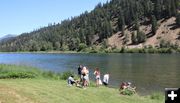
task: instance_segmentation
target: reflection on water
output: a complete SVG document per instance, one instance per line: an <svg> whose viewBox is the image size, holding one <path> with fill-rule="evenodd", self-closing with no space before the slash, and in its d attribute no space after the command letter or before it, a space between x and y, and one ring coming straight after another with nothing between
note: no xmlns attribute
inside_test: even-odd
<svg viewBox="0 0 180 103"><path fill-rule="evenodd" d="M91 79L93 79L93 72L95 67L99 67L101 70L102 74L106 73L110 73L110 84L115 87L119 86L120 82L125 81L129 81L136 85L138 89L142 93L147 92L145 93L149 93L155 91L163 91L165 87L180 87L180 55L178 54L27 54L22 54L18 53L14 54L13 53L7 54L3 53L5 54L0 54L0 63L12 64L23 65L33 66L48 70L57 71L64 72L62 71L72 70L76 72L77 70L77 66L80 64L87 66L90 70Z"/></svg>

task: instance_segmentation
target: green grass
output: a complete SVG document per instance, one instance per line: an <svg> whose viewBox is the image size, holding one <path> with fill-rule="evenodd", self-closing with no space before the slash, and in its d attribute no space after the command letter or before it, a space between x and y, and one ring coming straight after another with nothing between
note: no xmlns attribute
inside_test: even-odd
<svg viewBox="0 0 180 103"><path fill-rule="evenodd" d="M37 68L32 67L22 66L12 65L0 64L0 79L5 79L12 78L10 79L22 78L20 79L25 78L44 78L57 79L57 80L59 79L66 80L69 76L74 75L76 75L73 72L69 71L61 73L57 73L50 71L43 71Z"/></svg>
<svg viewBox="0 0 180 103"><path fill-rule="evenodd" d="M32 67L18 66L13 65L9 65L1 64L0 67L0 79L13 78L34 78L39 76L40 70L37 69Z"/></svg>
<svg viewBox="0 0 180 103"><path fill-rule="evenodd" d="M66 80L53 78L55 77L54 76L50 77L43 77L41 71L38 71L38 72L40 76L38 76L34 78L26 78L22 79L18 78L14 79L9 78L7 79L0 79L0 103L163 103L164 99L163 95L159 94L155 94L148 96L141 96L137 95L129 96L120 95L118 89L108 88L103 86L99 87L91 86L86 89L79 88L74 86L71 87L67 86ZM28 68L30 69L31 67L18 66L10 65L0 65L0 68L5 68L18 69L17 71L22 69L25 70L22 68ZM36 68L35 70L32 71L36 71Z"/></svg>

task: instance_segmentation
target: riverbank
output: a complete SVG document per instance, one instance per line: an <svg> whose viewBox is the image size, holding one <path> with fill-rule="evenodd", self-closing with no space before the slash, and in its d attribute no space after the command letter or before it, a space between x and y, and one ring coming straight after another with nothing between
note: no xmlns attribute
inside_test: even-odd
<svg viewBox="0 0 180 103"><path fill-rule="evenodd" d="M118 89L109 88L102 86L98 88L92 85L85 89L74 87L76 86L69 87L63 77L67 76L68 74L61 75L59 79L58 74L53 74L55 73L45 71L43 72L35 68L22 66L6 65L0 65L1 77L3 70L5 74L21 74L23 78L15 76L15 77L8 78L4 79L0 79L0 102L3 103L61 103L59 102L66 103L97 103L162 103L164 100L164 96L160 94L151 95L147 96L141 96L137 95L129 96L120 95ZM29 73L35 75L31 77L25 77L22 75L24 74L28 75L27 74ZM17 79L13 79L11 78L16 78Z"/></svg>
<svg viewBox="0 0 180 103"><path fill-rule="evenodd" d="M160 54L169 53L167 54L176 53L180 53L180 48L175 48L177 49L171 48L135 48L131 49L127 48L116 49L118 48L112 49L107 49L109 48L104 49L100 48L87 48L85 49L84 49L80 51L58 51L54 50L44 51L23 51L7 52L1 52L0 50L0 53L44 53L61 54L61 53L65 54L72 53L70 54L75 53L143 53L156 54Z"/></svg>

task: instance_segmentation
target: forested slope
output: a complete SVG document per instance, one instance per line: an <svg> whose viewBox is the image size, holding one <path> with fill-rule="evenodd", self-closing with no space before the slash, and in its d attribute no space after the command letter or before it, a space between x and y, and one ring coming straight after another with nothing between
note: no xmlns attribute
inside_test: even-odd
<svg viewBox="0 0 180 103"><path fill-rule="evenodd" d="M159 47L178 47L180 44L179 28L180 22L180 0L112 0L104 4L99 3L91 12L85 12L78 16L70 19L65 20L58 24L54 23L51 24L46 27L41 28L28 33L24 33L17 37L12 39L5 42L0 42L0 51L41 51L54 50L69 51L67 50L76 51L81 51L85 49L93 49L99 47L104 49L109 48L113 48L130 47L135 46L135 48L140 44L146 44L150 46ZM170 23L173 29L170 29L174 32L166 35L170 35L175 32L177 36L176 42L170 42L175 40L174 39L168 40L159 38L156 44L152 42L152 44L147 41L154 37L154 36L163 33L163 31L160 33L159 30L161 28L161 24L170 19L173 19L172 23ZM116 39L120 37L119 44L113 45L113 43L109 43L109 39L113 37L114 35Z"/></svg>

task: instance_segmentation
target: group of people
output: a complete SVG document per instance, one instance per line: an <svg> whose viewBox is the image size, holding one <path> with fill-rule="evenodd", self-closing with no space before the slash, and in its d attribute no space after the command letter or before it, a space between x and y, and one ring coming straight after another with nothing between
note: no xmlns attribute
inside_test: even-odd
<svg viewBox="0 0 180 103"><path fill-rule="evenodd" d="M71 86L74 84L77 86L80 86L84 88L88 86L90 84L89 75L89 69L87 67L80 65L79 64L78 71L79 80L75 80L74 77L75 76L70 76L68 79L68 85ZM103 83L101 80L101 74L99 68L95 68L95 70L93 74L95 75L96 84L97 88L99 85L102 85L102 83L106 86L109 84L109 75L108 73L104 74L103 81Z"/></svg>
<svg viewBox="0 0 180 103"><path fill-rule="evenodd" d="M88 68L84 66L80 65L79 64L78 71L78 78L80 79L75 80L73 75L68 78L68 85L71 86L75 84L76 86L85 88L90 84L89 73L90 73ZM101 80L101 75L100 70L99 68L95 68L95 70L93 74L95 78L96 81L95 82L97 87L98 87L103 84L106 86L108 86L109 82L109 73L104 74L103 79L103 83ZM122 94L126 93L126 90L131 91L134 95L136 92L136 87L132 87L130 82L122 82L120 85L119 90L121 95Z"/></svg>

